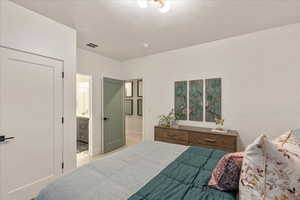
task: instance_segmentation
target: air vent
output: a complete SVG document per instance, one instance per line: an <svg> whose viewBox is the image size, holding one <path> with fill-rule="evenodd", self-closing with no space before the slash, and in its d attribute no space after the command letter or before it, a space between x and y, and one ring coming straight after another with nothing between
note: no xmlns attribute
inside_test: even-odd
<svg viewBox="0 0 300 200"><path fill-rule="evenodd" d="M87 46L93 48L97 48L99 46L96 44L92 43L88 43Z"/></svg>

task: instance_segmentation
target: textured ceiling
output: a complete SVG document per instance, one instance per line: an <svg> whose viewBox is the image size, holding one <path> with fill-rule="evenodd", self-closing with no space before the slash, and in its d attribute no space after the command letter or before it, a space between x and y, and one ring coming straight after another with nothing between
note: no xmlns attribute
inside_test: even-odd
<svg viewBox="0 0 300 200"><path fill-rule="evenodd" d="M185 47L247 33L279 26L300 22L300 0L169 0L172 6L171 11L165 14L161 13L156 8L151 8L143 9L139 7L136 0L12 0L12 1L66 25L75 28L78 32L78 46L118 60L125 60L166 51ZM98 49L90 49L84 45L90 41L99 45ZM149 43L149 47L145 48L143 43Z"/></svg>

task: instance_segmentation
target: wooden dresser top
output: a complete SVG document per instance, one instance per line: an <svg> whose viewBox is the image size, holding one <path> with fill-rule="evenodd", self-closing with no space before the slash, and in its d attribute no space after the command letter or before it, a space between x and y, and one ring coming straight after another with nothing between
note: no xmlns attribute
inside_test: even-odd
<svg viewBox="0 0 300 200"><path fill-rule="evenodd" d="M207 133L219 135L223 135L236 137L240 134L237 131L233 130L227 130L227 132L223 132L213 131L213 129L211 128L198 127L190 126L179 126L178 128L168 127L157 126L154 128L170 129L175 130L179 130L192 132Z"/></svg>

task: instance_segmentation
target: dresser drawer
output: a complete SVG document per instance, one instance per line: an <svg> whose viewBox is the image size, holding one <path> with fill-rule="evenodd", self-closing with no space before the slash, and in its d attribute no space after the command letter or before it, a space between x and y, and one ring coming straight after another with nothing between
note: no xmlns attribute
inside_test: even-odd
<svg viewBox="0 0 300 200"><path fill-rule="evenodd" d="M188 142L189 134L188 132L180 131L178 131L174 129L163 129L158 128L157 130L156 128L155 137L158 138L163 138L168 140L172 140Z"/></svg>
<svg viewBox="0 0 300 200"><path fill-rule="evenodd" d="M190 133L189 144L193 146L202 146L210 148L218 148L216 149L235 151L236 149L236 137L233 137L224 135L220 135L208 133Z"/></svg>
<svg viewBox="0 0 300 200"><path fill-rule="evenodd" d="M228 152L235 152L237 149L237 145L238 131L228 130L226 134L222 133L217 133L213 132L210 128L197 127L185 126L180 126L177 128L173 128L161 127L157 126L155 129L155 140L165 142L184 145L206 147L206 148L222 150Z"/></svg>

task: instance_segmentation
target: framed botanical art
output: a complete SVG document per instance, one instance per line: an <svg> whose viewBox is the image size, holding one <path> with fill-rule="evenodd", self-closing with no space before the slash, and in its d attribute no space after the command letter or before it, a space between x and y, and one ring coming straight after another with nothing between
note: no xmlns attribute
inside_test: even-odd
<svg viewBox="0 0 300 200"><path fill-rule="evenodd" d="M137 115L139 116L143 116L143 100L142 99L138 99L137 102Z"/></svg>
<svg viewBox="0 0 300 200"><path fill-rule="evenodd" d="M143 80L138 80L137 83L137 96L139 97L143 97Z"/></svg>
<svg viewBox="0 0 300 200"><path fill-rule="evenodd" d="M178 120L187 120L187 85L187 81L177 81L179 82L175 82L175 118Z"/></svg>
<svg viewBox="0 0 300 200"><path fill-rule="evenodd" d="M175 116L176 120L204 121L209 122L214 122L218 119L222 119L222 78L215 78L213 79L200 80L181 81L175 82Z"/></svg>
<svg viewBox="0 0 300 200"><path fill-rule="evenodd" d="M133 97L133 82L131 81L126 81L125 84L125 97Z"/></svg>
<svg viewBox="0 0 300 200"><path fill-rule="evenodd" d="M131 99L125 99L125 115L133 115L133 100Z"/></svg>
<svg viewBox="0 0 300 200"><path fill-rule="evenodd" d="M192 121L203 121L203 117L204 111L203 113L204 108L202 107L204 107L203 102L204 104L204 96L203 91L204 93L204 81L202 80L191 80L193 81L189 81L189 120Z"/></svg>
<svg viewBox="0 0 300 200"><path fill-rule="evenodd" d="M125 84L125 97L133 97L133 82L131 81L126 81Z"/></svg>
<svg viewBox="0 0 300 200"><path fill-rule="evenodd" d="M214 79L207 79L206 82L206 108L205 106L206 112L206 121L209 122L215 122L215 119L221 119L222 117L222 80L221 78L218 78Z"/></svg>

